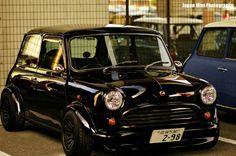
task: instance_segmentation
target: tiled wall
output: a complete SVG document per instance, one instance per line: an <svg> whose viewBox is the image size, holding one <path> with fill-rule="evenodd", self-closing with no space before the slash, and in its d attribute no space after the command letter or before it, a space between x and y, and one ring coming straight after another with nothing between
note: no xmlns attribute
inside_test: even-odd
<svg viewBox="0 0 236 156"><path fill-rule="evenodd" d="M55 25L62 24L72 24L76 23L81 24L105 24L109 22L108 15L108 0L0 0L0 93L4 86L7 75L15 60L24 34L32 28L43 26Z"/></svg>

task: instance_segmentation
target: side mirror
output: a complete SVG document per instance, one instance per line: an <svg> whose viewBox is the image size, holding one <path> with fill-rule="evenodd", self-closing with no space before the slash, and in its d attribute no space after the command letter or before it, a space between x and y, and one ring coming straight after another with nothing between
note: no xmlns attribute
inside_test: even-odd
<svg viewBox="0 0 236 156"><path fill-rule="evenodd" d="M174 64L178 72L179 72L182 67L183 67L183 64L179 61L174 61Z"/></svg>

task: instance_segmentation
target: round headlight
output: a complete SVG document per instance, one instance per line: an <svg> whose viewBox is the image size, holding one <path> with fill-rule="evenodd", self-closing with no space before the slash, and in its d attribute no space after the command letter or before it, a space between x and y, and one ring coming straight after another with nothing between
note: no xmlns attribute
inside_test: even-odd
<svg viewBox="0 0 236 156"><path fill-rule="evenodd" d="M212 86L208 86L204 88L200 91L201 97L202 102L207 105L210 105L214 103L216 99L217 95L215 88Z"/></svg>
<svg viewBox="0 0 236 156"><path fill-rule="evenodd" d="M106 107L110 110L116 110L120 108L122 106L123 102L123 97L121 93L117 91L110 91L109 93L105 94L105 101L104 99Z"/></svg>

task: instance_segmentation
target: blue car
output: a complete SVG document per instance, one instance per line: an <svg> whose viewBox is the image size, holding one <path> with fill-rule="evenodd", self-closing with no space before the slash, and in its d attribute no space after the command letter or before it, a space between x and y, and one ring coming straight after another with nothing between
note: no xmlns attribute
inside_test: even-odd
<svg viewBox="0 0 236 156"><path fill-rule="evenodd" d="M215 86L217 91L218 96L218 104L219 108L222 108L228 110L232 110L236 111L236 78L235 80L236 74L236 21L224 21L216 22L208 24L203 28L196 45L193 50L192 54L186 61L183 67L183 72L189 74L202 78L208 81Z"/></svg>

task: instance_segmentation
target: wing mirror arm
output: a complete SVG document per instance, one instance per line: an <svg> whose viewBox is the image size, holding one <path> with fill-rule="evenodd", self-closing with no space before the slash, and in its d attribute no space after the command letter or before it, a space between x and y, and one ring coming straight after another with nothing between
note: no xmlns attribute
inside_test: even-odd
<svg viewBox="0 0 236 156"><path fill-rule="evenodd" d="M180 71L183 66L183 65L180 61L176 60L175 59L174 64L178 72Z"/></svg>

